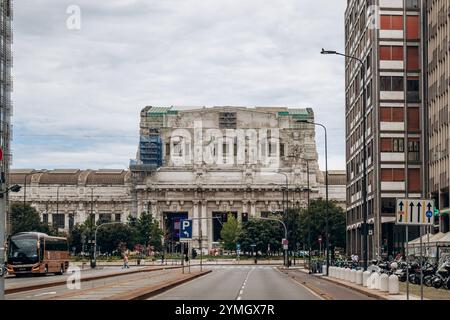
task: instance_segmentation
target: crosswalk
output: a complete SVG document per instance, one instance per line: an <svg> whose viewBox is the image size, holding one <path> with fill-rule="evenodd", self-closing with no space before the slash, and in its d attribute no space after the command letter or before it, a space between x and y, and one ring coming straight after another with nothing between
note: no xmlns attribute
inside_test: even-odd
<svg viewBox="0 0 450 320"><path fill-rule="evenodd" d="M203 268L212 269L254 269L273 269L276 267L272 266L247 266L249 265L243 266L238 266L234 265L232 266L216 265L218 266L212 265L204 265ZM200 266L196 266L194 267L198 267ZM193 267L195 266L190 266Z"/></svg>

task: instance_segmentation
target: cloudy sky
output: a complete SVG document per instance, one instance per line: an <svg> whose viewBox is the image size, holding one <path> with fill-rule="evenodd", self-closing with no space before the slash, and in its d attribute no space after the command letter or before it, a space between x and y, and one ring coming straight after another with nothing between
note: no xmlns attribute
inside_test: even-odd
<svg viewBox="0 0 450 320"><path fill-rule="evenodd" d="M314 109L317 121L326 124L329 129L329 169L345 169L344 84L344 63L339 57L319 55L321 47L343 50L344 44L343 19L346 1L326 0L53 0L17 0L14 6L14 109L13 168L127 168L130 159L135 157L138 138L139 112L146 105L175 106L273 106L310 107ZM67 20L72 17L66 11L72 4L81 8L81 30L73 30L67 27ZM317 143L323 169L323 135L318 131Z"/></svg>

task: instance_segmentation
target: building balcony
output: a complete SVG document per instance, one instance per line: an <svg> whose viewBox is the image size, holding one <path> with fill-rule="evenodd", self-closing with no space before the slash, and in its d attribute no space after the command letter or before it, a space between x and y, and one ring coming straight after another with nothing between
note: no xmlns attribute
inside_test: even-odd
<svg viewBox="0 0 450 320"><path fill-rule="evenodd" d="M381 190L384 191L404 191L406 186L405 182L383 182L382 180L381 185Z"/></svg>
<svg viewBox="0 0 450 320"><path fill-rule="evenodd" d="M403 39L404 37L404 35L403 30L380 30L380 39Z"/></svg>
<svg viewBox="0 0 450 320"><path fill-rule="evenodd" d="M382 152L380 156L382 162L404 162L405 160L405 154L401 152L402 153L386 152Z"/></svg>
<svg viewBox="0 0 450 320"><path fill-rule="evenodd" d="M383 131L405 131L405 123L403 122L380 122L380 130Z"/></svg>
<svg viewBox="0 0 450 320"><path fill-rule="evenodd" d="M402 61L381 60L380 63L380 68L383 69L398 69L403 70L404 68L404 62Z"/></svg>
<svg viewBox="0 0 450 320"><path fill-rule="evenodd" d="M380 91L380 99L383 100L403 100L405 99L405 95L404 91Z"/></svg>

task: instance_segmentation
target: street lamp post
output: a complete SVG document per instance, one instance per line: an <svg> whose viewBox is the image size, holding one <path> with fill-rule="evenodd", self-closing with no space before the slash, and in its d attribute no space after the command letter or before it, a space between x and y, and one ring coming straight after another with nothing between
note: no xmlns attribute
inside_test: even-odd
<svg viewBox="0 0 450 320"><path fill-rule="evenodd" d="M125 224L122 222L109 222L101 224L100 225L96 227L95 231L94 240L94 248L93 259L94 257L93 266L95 269L96 265L96 261L97 243L97 233L99 228L107 225L120 224Z"/></svg>
<svg viewBox="0 0 450 320"><path fill-rule="evenodd" d="M60 184L58 187L57 185L57 190L56 205L56 214L58 217L59 211L59 191L60 187L62 187ZM54 223L53 224L54 226Z"/></svg>
<svg viewBox="0 0 450 320"><path fill-rule="evenodd" d="M363 235L363 262L364 270L367 270L368 264L368 238L367 221L368 217L367 202L367 184L366 179L367 165L366 142L366 114L367 104L365 76L365 64L363 60L357 57L344 54L335 51L325 50L323 48L321 54L328 55L336 55L345 57L349 59L357 61L361 66L363 86L363 98L362 109L363 115L362 119L363 125L363 163L362 186L363 210L363 227L362 231Z"/></svg>
<svg viewBox="0 0 450 320"><path fill-rule="evenodd" d="M31 171L33 172L27 173L25 174L24 181L24 190L23 205L24 211L25 209L26 203L26 199L27 177L34 174L43 173L43 171Z"/></svg>
<svg viewBox="0 0 450 320"><path fill-rule="evenodd" d="M287 229L286 225L282 220L273 218L265 218L261 217L259 218L253 218L256 219L270 221L275 221L281 223L283 225L285 233L285 239L287 239ZM284 249L285 257L286 257L284 262L286 267L290 267L289 266L287 259L288 255L287 254L287 249Z"/></svg>
<svg viewBox="0 0 450 320"><path fill-rule="evenodd" d="M93 195L94 187L92 186L88 188L92 189L91 190L90 213L90 237L92 237L92 231L93 231L94 226L95 222L95 218L93 214ZM92 255L91 258L91 267L94 268L96 267L95 262L92 262ZM94 247L96 246L96 243L95 242ZM95 253L94 251L94 255L95 257ZM90 241L92 241L92 238L91 239Z"/></svg>
<svg viewBox="0 0 450 320"><path fill-rule="evenodd" d="M325 135L325 158L326 174L325 178L326 190L326 225L325 229L326 235L326 274L328 277L329 271L330 260L329 239L329 195L328 172L328 149L327 128L322 124L318 123L309 121L305 119L306 120L299 120L298 122L302 123L306 123L321 127L324 129Z"/></svg>
<svg viewBox="0 0 450 320"><path fill-rule="evenodd" d="M306 161L307 167L307 205L308 225L308 246L309 250L308 257L308 266L309 274L311 274L311 223L310 204L310 179L309 174L310 176L309 165L309 161Z"/></svg>
<svg viewBox="0 0 450 320"><path fill-rule="evenodd" d="M277 174L280 174L285 176L285 180L286 186L285 185L286 191L286 205L284 211L286 217L289 209L289 192L288 190L289 186L288 177L287 173L278 171ZM285 250L285 255L284 262L287 267L289 263L288 255L288 252L289 251ZM287 228L286 231L285 239L287 239ZM283 193L283 200L284 198L284 191ZM284 207L284 204L283 205ZM283 224L284 226L284 223ZM286 229L286 226L285 227Z"/></svg>

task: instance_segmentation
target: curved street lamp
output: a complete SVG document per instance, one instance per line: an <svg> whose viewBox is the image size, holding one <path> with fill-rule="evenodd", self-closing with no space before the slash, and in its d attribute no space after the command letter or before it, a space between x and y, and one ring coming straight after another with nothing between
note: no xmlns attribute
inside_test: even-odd
<svg viewBox="0 0 450 320"><path fill-rule="evenodd" d="M326 174L325 178L326 190L326 225L325 229L326 237L326 274L328 277L329 273L330 258L329 241L329 195L328 172L328 149L327 128L323 124L310 121L306 119L302 119L304 120L298 120L299 123L304 123L311 124L317 126L319 126L323 128L325 133L325 158Z"/></svg>
<svg viewBox="0 0 450 320"><path fill-rule="evenodd" d="M274 218L267 218L262 217L258 218L254 218L252 219L262 220L271 221L275 221L280 223L283 225L285 233L285 239L287 239L287 229L286 225L282 220ZM288 254L287 249L284 249L285 255L284 261L284 265L287 267L289 267L289 265L287 261Z"/></svg>
<svg viewBox="0 0 450 320"><path fill-rule="evenodd" d="M94 240L94 260L92 266L92 268L95 268L96 266L96 261L97 243L97 233L99 228L107 225L120 224L126 224L128 223L120 222L109 222L101 224L100 225L96 227L95 231Z"/></svg>
<svg viewBox="0 0 450 320"><path fill-rule="evenodd" d="M367 165L366 142L366 130L367 132L366 118L367 100L365 76L365 64L363 60L357 57L340 53L336 51L322 49L321 54L326 55L335 55L342 56L349 59L357 61L361 66L363 86L363 100L362 109L363 117L362 115L363 129L363 164L362 187L363 209L363 227L362 231L363 235L363 264L364 270L367 270L368 264L368 238L367 221L368 217L367 194L367 184L366 179Z"/></svg>

